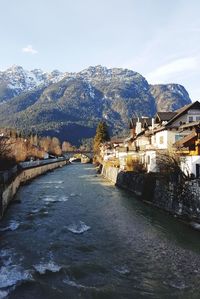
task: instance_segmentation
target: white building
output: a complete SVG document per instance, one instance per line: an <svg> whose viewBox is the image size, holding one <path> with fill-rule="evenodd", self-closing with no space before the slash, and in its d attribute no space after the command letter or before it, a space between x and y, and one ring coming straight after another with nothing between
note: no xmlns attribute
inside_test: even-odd
<svg viewBox="0 0 200 299"><path fill-rule="evenodd" d="M145 165L147 169L147 172L157 172L156 156L163 152L170 151L174 150L174 146L179 140L183 140L186 136L190 135L192 130L199 125L200 127L200 103L196 101L174 112L158 112L155 118L155 122L156 123L152 122L153 125L149 126L135 137L134 143L137 149L140 153L141 160ZM195 175L196 177L200 176L200 156L196 155L190 153L187 157L185 154L181 164L182 169L186 172L187 168L187 173Z"/></svg>

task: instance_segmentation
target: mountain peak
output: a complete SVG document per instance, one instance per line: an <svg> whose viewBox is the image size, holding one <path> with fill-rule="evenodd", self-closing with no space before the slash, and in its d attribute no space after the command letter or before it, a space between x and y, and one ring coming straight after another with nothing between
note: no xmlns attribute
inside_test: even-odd
<svg viewBox="0 0 200 299"><path fill-rule="evenodd" d="M55 70L49 73L44 71L40 69L34 69L29 71L25 70L22 66L16 65L12 65L12 66L8 68L4 71L0 71L0 83L3 82L7 82L9 88L12 89L12 93L9 93L10 96L19 94L22 92L26 91L30 91L43 86L45 87L53 83L55 83L61 80L67 75L57 70ZM4 96L3 94L3 100L5 100L6 95Z"/></svg>
<svg viewBox="0 0 200 299"><path fill-rule="evenodd" d="M7 68L5 72L10 72L14 73L19 72L23 72L24 70L22 66L16 65L15 64L11 66L12 67Z"/></svg>
<svg viewBox="0 0 200 299"><path fill-rule="evenodd" d="M110 69L107 68L100 65L96 65L98 66L90 66L87 68L79 72L78 75L88 76L89 77L93 77L98 75L102 75L107 76L109 72L110 74Z"/></svg>
<svg viewBox="0 0 200 299"><path fill-rule="evenodd" d="M91 66L85 69L78 73L77 74L78 76L82 76L88 79L89 80L93 79L102 80L103 78L107 80L108 80L120 77L122 78L122 77L127 79L134 78L134 79L139 78L143 78L142 75L132 70L131 70L124 68L116 68L118 67L112 68L108 68L104 66L98 65L96 66Z"/></svg>

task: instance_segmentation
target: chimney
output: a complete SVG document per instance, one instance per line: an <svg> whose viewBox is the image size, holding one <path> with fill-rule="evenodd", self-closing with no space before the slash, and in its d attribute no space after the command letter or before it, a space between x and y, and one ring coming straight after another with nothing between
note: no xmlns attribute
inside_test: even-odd
<svg viewBox="0 0 200 299"><path fill-rule="evenodd" d="M152 132L154 129L155 123L155 119L153 117L152 119Z"/></svg>
<svg viewBox="0 0 200 299"><path fill-rule="evenodd" d="M136 135L140 133L141 133L142 129L142 124L139 120L139 117L138 120L136 123L136 131L135 129Z"/></svg>

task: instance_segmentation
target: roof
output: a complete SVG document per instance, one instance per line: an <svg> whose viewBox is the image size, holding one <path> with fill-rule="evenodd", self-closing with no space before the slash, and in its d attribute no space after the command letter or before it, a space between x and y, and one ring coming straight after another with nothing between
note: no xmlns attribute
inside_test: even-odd
<svg viewBox="0 0 200 299"><path fill-rule="evenodd" d="M142 125L142 127L146 126L144 125L151 126L152 122L152 118L146 117L141 117L139 118L132 118L130 121L130 128L132 128L136 127L136 123L139 121Z"/></svg>
<svg viewBox="0 0 200 299"><path fill-rule="evenodd" d="M173 111L175 112L171 112L172 111L168 112L157 112L156 116L154 117L156 118L158 117L160 121L168 121L174 117L177 113L178 112Z"/></svg>
<svg viewBox="0 0 200 299"><path fill-rule="evenodd" d="M197 136L197 134L194 130L192 133L184 137L176 142L175 143L174 145L177 147L181 147L185 144L192 139Z"/></svg>
<svg viewBox="0 0 200 299"><path fill-rule="evenodd" d="M110 143L123 143L125 138L123 137L112 137L110 141L112 142Z"/></svg>
<svg viewBox="0 0 200 299"><path fill-rule="evenodd" d="M193 121L195 122L190 122L182 125L178 128L182 129L190 127L196 127L200 126L200 121Z"/></svg>
<svg viewBox="0 0 200 299"><path fill-rule="evenodd" d="M193 106L194 103L190 103L190 104L184 106L176 110L177 113L182 113L183 112L192 106ZM195 103L198 102L197 100Z"/></svg>
<svg viewBox="0 0 200 299"><path fill-rule="evenodd" d="M145 135L145 131L144 130L142 131L139 133L138 133L136 137L138 138L139 137L143 135Z"/></svg>
<svg viewBox="0 0 200 299"><path fill-rule="evenodd" d="M166 127L165 126L161 126L159 127L154 129L152 132L154 134L161 131L166 130Z"/></svg>
<svg viewBox="0 0 200 299"><path fill-rule="evenodd" d="M175 111L176 113L176 115L171 119L170 119L166 125L167 126L169 125L178 118L184 114L190 109L192 108L195 109L200 109L200 103L199 101L195 101L197 102L194 102L179 109Z"/></svg>

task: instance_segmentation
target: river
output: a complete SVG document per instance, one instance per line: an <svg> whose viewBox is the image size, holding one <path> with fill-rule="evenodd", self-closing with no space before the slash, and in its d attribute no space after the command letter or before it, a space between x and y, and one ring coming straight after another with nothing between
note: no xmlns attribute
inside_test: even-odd
<svg viewBox="0 0 200 299"><path fill-rule="evenodd" d="M77 163L51 172L36 179L20 188L15 201L9 208L4 218L0 224L0 298L19 299L75 299L82 298L86 299L95 298L103 299L134 298L178 298L185 299L200 298L199 282L200 278L200 233L193 230L183 223L161 211L139 201L131 194L115 187L96 174L94 167L90 165L82 165Z"/></svg>

